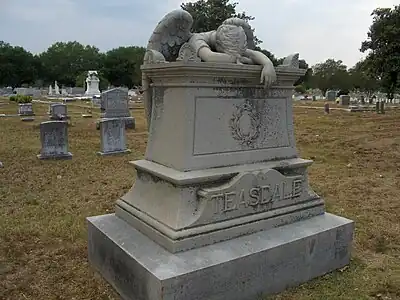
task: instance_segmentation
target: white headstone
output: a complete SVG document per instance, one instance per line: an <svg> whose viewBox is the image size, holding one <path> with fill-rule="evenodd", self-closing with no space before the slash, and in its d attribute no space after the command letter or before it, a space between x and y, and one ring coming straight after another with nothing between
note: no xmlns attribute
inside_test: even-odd
<svg viewBox="0 0 400 300"><path fill-rule="evenodd" d="M56 80L55 83L55 94L57 95L61 94L60 93L59 87Z"/></svg>
<svg viewBox="0 0 400 300"><path fill-rule="evenodd" d="M86 90L85 95L98 95L101 93L99 89L99 82L100 82L97 71L88 71L86 82L87 89Z"/></svg>

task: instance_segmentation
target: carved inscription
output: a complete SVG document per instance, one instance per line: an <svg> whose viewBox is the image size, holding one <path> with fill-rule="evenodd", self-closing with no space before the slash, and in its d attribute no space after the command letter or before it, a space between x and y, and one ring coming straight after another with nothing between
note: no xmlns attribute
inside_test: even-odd
<svg viewBox="0 0 400 300"><path fill-rule="evenodd" d="M214 195L210 199L213 203L215 208L214 213L219 214L241 209L241 207L246 208L250 207L257 208L268 205L278 201L293 199L293 198L300 197L302 190L302 179L298 179L293 181L291 186L288 187L285 181L279 184L258 186L247 189L242 188L240 191L231 191Z"/></svg>
<svg viewBox="0 0 400 300"><path fill-rule="evenodd" d="M212 208L212 214L217 215L224 215L228 214L243 215L250 213L266 211L279 207L294 204L297 202L306 200L307 193L304 184L304 179L302 175L292 176L288 177L273 169L256 173L246 173L238 175L228 183L221 186L207 189L201 189L198 193L200 197L204 197L210 204Z"/></svg>

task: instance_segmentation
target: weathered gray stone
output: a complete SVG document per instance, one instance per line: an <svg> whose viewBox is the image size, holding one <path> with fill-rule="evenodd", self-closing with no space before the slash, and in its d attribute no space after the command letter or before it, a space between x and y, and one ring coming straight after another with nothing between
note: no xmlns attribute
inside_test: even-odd
<svg viewBox="0 0 400 300"><path fill-rule="evenodd" d="M56 103L50 105L50 119L53 120L63 120L68 119L67 106L66 104Z"/></svg>
<svg viewBox="0 0 400 300"><path fill-rule="evenodd" d="M34 116L33 108L32 103L26 103L22 104L19 104L18 109L18 114L21 116Z"/></svg>
<svg viewBox="0 0 400 300"><path fill-rule="evenodd" d="M340 98L340 105L345 106L349 106L350 104L350 96L348 95L341 95Z"/></svg>
<svg viewBox="0 0 400 300"><path fill-rule="evenodd" d="M114 88L101 93L101 101L100 105L102 113L102 118L119 118L123 119L125 124L125 128L130 129L135 129L135 120L130 114L128 103L129 103L128 94L128 90L123 88ZM97 126L98 130L100 128L98 124Z"/></svg>
<svg viewBox="0 0 400 300"><path fill-rule="evenodd" d="M132 152L126 147L126 142L124 121L122 119L115 118L111 119L102 119L100 122L101 144L101 151L97 153L100 155L111 155L128 153Z"/></svg>
<svg viewBox="0 0 400 300"><path fill-rule="evenodd" d="M116 290L124 300L186 300L190 299L205 300L254 300L261 296L276 293L347 265L349 261L354 223L349 220L326 213L326 214L291 224L192 250L173 254L158 245L114 215L106 215L88 218L88 245L89 261Z"/></svg>
<svg viewBox="0 0 400 300"><path fill-rule="evenodd" d="M40 136L42 148L41 153L36 156L40 159L72 159L72 154L68 150L68 125L66 121L48 121L40 124Z"/></svg>
<svg viewBox="0 0 400 300"><path fill-rule="evenodd" d="M89 218L89 257L91 262L125 299L162 300L194 299L201 300L238 299L253 299L261 293L274 293L348 264L354 222L325 213L324 202L309 186L307 169L313 162L299 158L294 139L292 100L293 84L307 71L299 69L299 54L287 56L282 65L275 68L264 54L248 49L241 49L234 61L219 63L219 59L230 60L222 45L214 45L218 30L234 33L244 48L252 29L240 19L229 19L216 31L200 34L189 35L192 19L189 13L179 10L170 13L160 22L150 39L142 68L144 99L149 128L149 137L144 160L132 162L137 171L134 187L118 200L115 215ZM231 48L239 46L225 35L218 37ZM167 28L175 28L179 35L179 40L168 36ZM204 42L211 48L216 47L219 55L204 46ZM175 49L168 49L169 41L174 42ZM260 67L256 62L265 62ZM260 85L260 74L264 84Z"/></svg>
<svg viewBox="0 0 400 300"><path fill-rule="evenodd" d="M337 92L336 91L332 91L330 90L326 92L325 96L327 101L334 101L336 100L336 96Z"/></svg>

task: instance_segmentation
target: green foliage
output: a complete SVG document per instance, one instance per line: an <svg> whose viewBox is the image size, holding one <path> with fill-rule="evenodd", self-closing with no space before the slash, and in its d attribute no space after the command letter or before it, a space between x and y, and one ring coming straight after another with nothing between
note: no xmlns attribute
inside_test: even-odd
<svg viewBox="0 0 400 300"><path fill-rule="evenodd" d="M20 95L14 95L9 97L9 100L14 102L23 104L24 103L31 103L32 101L32 96Z"/></svg>
<svg viewBox="0 0 400 300"><path fill-rule="evenodd" d="M85 71L92 70L99 70L102 64L103 56L96 47L87 45L85 46L75 41L73 42L58 42L49 47L46 51L40 54L40 58L43 70L43 76L46 82L52 82L56 79L61 84L70 86L74 85L78 75Z"/></svg>
<svg viewBox="0 0 400 300"><path fill-rule="evenodd" d="M236 7L238 3L234 2L232 4L230 0L200 0L198 1L185 3L181 4L181 8L189 12L193 16L194 22L192 28L194 32L206 32L216 30L222 23L225 20L232 17L237 17L246 21L254 20L254 17L246 15L246 12L236 13ZM262 42L262 41L255 37L254 41L256 46Z"/></svg>
<svg viewBox="0 0 400 300"><path fill-rule="evenodd" d="M381 80L381 84L389 99L393 99L396 89L400 88L400 5L393 8L377 8L372 12L373 22L368 33L368 39L362 43L361 50L363 52L370 51L370 52L366 59L369 72L373 75L374 78L378 78Z"/></svg>
<svg viewBox="0 0 400 300"><path fill-rule="evenodd" d="M349 71L351 80L354 89L362 92L366 94L369 99L374 92L378 90L380 86L380 82L378 78L369 70L370 66L369 63L371 62L368 60L363 60L359 62L353 67Z"/></svg>
<svg viewBox="0 0 400 300"><path fill-rule="evenodd" d="M27 51L23 48L18 46L11 46L11 45L0 40L0 86L10 86L14 88L22 85L23 84L28 84L34 82L37 75L37 68L35 68L37 60L31 53Z"/></svg>
<svg viewBox="0 0 400 300"><path fill-rule="evenodd" d="M303 85L299 84L301 85L296 85L295 88L295 92L298 93L302 93L302 94L306 93L306 87L305 89L304 85Z"/></svg>
<svg viewBox="0 0 400 300"><path fill-rule="evenodd" d="M329 89L345 90L349 90L352 88L352 84L350 80L350 76L347 70L347 66L340 60L329 59L324 62L316 65L312 69L313 75L311 81L312 81L311 85L316 88L319 88L324 94Z"/></svg>
<svg viewBox="0 0 400 300"><path fill-rule="evenodd" d="M130 88L141 84L141 73L140 66L142 65L144 56L146 49L142 47L137 47L121 47L108 51L105 56L103 68L103 72L105 76L110 82L113 86L124 86Z"/></svg>

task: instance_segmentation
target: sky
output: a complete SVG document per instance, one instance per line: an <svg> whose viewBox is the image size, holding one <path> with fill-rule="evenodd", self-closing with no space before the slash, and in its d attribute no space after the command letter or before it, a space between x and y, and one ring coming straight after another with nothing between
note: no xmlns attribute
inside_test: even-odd
<svg viewBox="0 0 400 300"><path fill-rule="evenodd" d="M21 46L34 53L45 51L50 45L58 41L74 41L97 46L102 52L121 46L145 46L155 26L166 13L178 8L182 2L190 2L179 0L0 0L0 39L13 45ZM340 59L350 68L365 55L359 52L362 41L366 39L368 30L372 22L371 12L378 7L393 7L400 0L238 0L237 12L244 11L256 19L250 23L255 30L255 35L263 41L262 47L270 51L279 58L296 52L311 65L324 61L329 58Z"/></svg>

